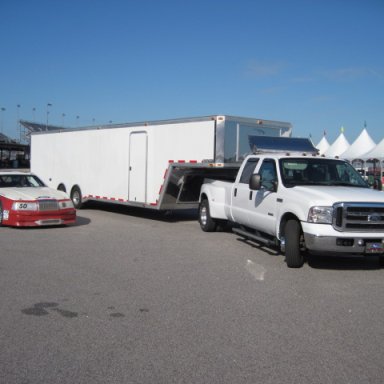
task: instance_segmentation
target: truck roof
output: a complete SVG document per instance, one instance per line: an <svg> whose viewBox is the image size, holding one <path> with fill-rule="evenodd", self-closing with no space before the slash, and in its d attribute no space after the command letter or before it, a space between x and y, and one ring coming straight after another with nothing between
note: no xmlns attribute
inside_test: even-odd
<svg viewBox="0 0 384 384"><path fill-rule="evenodd" d="M261 157L266 158L266 157L279 159L288 158L304 158L302 159L309 158L314 158L322 160L332 160L347 161L344 159L342 159L338 157L327 157L323 155L301 152L276 152L270 151L272 152L265 152L254 154L249 155L248 157L255 157L259 158Z"/></svg>

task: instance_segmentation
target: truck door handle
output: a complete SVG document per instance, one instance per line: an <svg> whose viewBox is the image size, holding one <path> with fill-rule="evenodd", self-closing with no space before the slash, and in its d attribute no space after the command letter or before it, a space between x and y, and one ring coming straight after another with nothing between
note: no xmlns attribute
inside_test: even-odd
<svg viewBox="0 0 384 384"><path fill-rule="evenodd" d="M234 197L238 196L237 195L237 188L235 188L234 191Z"/></svg>
<svg viewBox="0 0 384 384"><path fill-rule="evenodd" d="M249 200L252 200L253 195L253 191L250 191L249 196Z"/></svg>

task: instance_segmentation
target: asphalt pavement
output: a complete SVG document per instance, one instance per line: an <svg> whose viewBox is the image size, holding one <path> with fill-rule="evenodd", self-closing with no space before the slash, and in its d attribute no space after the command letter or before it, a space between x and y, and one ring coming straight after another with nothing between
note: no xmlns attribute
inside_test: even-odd
<svg viewBox="0 0 384 384"><path fill-rule="evenodd" d="M17 229L0 227L0 382L6 384L81 384L138 383L142 384L201 383L217 384L290 383L382 383L384 379L384 271L377 258L312 258L300 269L287 269L282 255L246 242L231 232L205 233L201 231L194 215L190 213L167 215L105 205L95 206L79 211L77 225L59 228Z"/></svg>

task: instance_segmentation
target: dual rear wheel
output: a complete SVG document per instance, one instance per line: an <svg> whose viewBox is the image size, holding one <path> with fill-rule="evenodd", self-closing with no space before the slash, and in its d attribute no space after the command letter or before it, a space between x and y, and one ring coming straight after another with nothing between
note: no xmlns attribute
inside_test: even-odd
<svg viewBox="0 0 384 384"><path fill-rule="evenodd" d="M209 203L207 199L203 199L200 204L199 207L199 221L201 229L205 232L212 232L216 231L217 227L217 221L211 217L210 212Z"/></svg>

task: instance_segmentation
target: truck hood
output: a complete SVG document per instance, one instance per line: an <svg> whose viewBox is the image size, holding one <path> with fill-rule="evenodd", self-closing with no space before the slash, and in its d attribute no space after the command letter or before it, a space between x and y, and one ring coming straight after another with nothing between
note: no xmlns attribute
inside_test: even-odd
<svg viewBox="0 0 384 384"><path fill-rule="evenodd" d="M22 188L0 188L0 195L1 195L9 199L16 200L27 200L31 201L39 199L56 199L60 200L65 199L70 199L66 193L47 187L24 187Z"/></svg>
<svg viewBox="0 0 384 384"><path fill-rule="evenodd" d="M384 192L367 188L350 187L340 186L297 186L292 189L295 191L295 198L303 202L309 202L313 205L317 205L330 206L337 202L373 202L384 203Z"/></svg>

